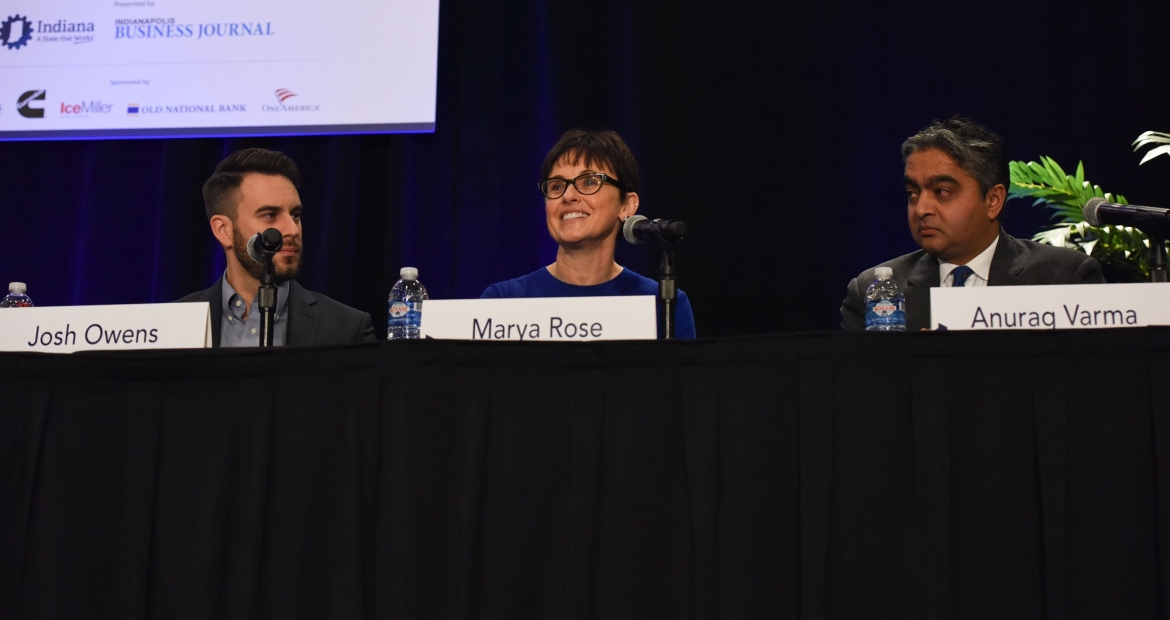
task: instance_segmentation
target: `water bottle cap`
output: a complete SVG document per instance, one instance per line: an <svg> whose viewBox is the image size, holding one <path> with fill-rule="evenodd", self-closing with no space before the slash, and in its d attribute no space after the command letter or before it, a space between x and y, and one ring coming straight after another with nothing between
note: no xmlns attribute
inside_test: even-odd
<svg viewBox="0 0 1170 620"><path fill-rule="evenodd" d="M875 276L879 279L885 280L889 280L893 278L893 272L892 268L888 267L879 267L875 269Z"/></svg>
<svg viewBox="0 0 1170 620"><path fill-rule="evenodd" d="M417 280L418 276L418 272L417 268L411 267L403 267L400 271L400 278L404 280Z"/></svg>
<svg viewBox="0 0 1170 620"><path fill-rule="evenodd" d="M22 294L27 291L26 284L22 282L10 282L9 285L9 292L16 294Z"/></svg>

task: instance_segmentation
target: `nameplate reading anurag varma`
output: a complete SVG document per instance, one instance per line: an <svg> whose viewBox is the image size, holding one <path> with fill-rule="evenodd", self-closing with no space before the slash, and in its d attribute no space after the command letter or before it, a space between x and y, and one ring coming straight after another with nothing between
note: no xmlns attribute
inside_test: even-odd
<svg viewBox="0 0 1170 620"><path fill-rule="evenodd" d="M1134 284L1102 284L937 288L931 288L931 329L963 330L1010 329L1082 329L1170 325L1170 283L1138 283Z"/></svg>

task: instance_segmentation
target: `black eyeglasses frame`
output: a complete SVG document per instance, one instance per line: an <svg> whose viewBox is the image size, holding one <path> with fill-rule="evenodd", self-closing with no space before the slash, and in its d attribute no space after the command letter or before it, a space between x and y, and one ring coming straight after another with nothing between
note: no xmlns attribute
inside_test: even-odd
<svg viewBox="0 0 1170 620"><path fill-rule="evenodd" d="M582 195L592 195L598 193L608 183L623 192L625 191L624 187L620 181L611 177L604 173L594 172L590 172L579 175L572 179L567 179L560 177L551 177L538 182L538 188L545 197L549 199L556 199L562 197L567 190L570 184ZM602 181L595 192L584 192L575 184L579 179L590 176L596 176L601 177ZM559 180L568 182L564 191L555 196L550 196L546 190L547 183L553 180Z"/></svg>

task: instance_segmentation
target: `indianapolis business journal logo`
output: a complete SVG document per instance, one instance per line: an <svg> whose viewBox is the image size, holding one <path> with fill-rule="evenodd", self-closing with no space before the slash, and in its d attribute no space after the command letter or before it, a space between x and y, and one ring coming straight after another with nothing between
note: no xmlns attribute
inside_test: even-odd
<svg viewBox="0 0 1170 620"><path fill-rule="evenodd" d="M35 105L34 102L43 102L46 98L47 90L32 90L24 93L17 99L17 111L22 117L29 118L44 118L45 114L45 108L41 105Z"/></svg>

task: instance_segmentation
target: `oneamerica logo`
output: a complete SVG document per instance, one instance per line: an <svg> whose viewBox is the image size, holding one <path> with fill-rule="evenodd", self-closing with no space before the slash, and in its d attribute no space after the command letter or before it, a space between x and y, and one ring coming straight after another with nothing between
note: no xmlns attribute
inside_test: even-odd
<svg viewBox="0 0 1170 620"><path fill-rule="evenodd" d="M261 104L261 112L314 112L320 109L320 104L295 104L289 105L284 102L298 96L296 93L288 89L280 88L274 92L278 105Z"/></svg>

